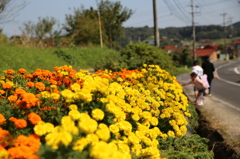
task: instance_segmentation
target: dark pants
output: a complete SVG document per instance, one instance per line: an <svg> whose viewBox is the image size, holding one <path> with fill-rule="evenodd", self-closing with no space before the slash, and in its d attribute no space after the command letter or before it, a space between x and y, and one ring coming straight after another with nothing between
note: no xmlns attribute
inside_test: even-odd
<svg viewBox="0 0 240 159"><path fill-rule="evenodd" d="M213 78L207 78L209 85L209 95L211 92L211 85Z"/></svg>

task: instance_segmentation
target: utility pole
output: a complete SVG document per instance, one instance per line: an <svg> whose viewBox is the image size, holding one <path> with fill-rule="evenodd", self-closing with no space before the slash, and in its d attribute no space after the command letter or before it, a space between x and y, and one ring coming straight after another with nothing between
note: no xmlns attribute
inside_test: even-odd
<svg viewBox="0 0 240 159"><path fill-rule="evenodd" d="M224 47L225 55L225 60L227 60L227 50L226 37L226 29L225 16L228 14L226 13L222 13L221 16L223 16L223 20L224 34L224 45L225 49Z"/></svg>
<svg viewBox="0 0 240 159"><path fill-rule="evenodd" d="M195 8L194 4L194 0L191 0L191 5L192 11L191 15L192 13L192 36L193 44L192 42L193 51L193 55L194 55L193 59L196 60L197 59L196 56L196 49L195 42L196 40L195 29L194 14L195 14L194 11L194 6Z"/></svg>
<svg viewBox="0 0 240 159"><path fill-rule="evenodd" d="M100 12L98 9L98 14L99 24L99 28L100 40L100 44L101 48L103 48L102 35L101 23L101 19Z"/></svg>
<svg viewBox="0 0 240 159"><path fill-rule="evenodd" d="M158 21L157 16L157 7L156 0L153 0L153 8L154 22L154 34L155 42L155 46L158 47L160 46L159 37Z"/></svg>
<svg viewBox="0 0 240 159"><path fill-rule="evenodd" d="M231 40L232 44L234 40L234 35L233 24L232 23L233 17L229 17L229 20L231 32Z"/></svg>

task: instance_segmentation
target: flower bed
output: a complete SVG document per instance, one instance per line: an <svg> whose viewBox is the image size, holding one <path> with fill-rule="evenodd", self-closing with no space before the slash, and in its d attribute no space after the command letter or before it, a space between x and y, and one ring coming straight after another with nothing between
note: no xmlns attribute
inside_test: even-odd
<svg viewBox="0 0 240 159"><path fill-rule="evenodd" d="M37 69L34 73L28 74L25 69L19 69L18 71L10 70L5 71L5 75L0 78L0 158L55 158L60 155L63 158L92 158L96 159L117 158L154 158L159 159L161 154L160 150L158 149L159 139L167 139L167 137L181 137L185 135L187 130L186 125L188 124L185 117L191 115L188 110L188 101L175 77L170 75L164 70L155 65L144 65L145 69L140 70L123 70L120 72L112 72L108 70L95 72L94 74L81 70L78 72L74 70L69 66L55 67L53 72L46 70Z"/></svg>

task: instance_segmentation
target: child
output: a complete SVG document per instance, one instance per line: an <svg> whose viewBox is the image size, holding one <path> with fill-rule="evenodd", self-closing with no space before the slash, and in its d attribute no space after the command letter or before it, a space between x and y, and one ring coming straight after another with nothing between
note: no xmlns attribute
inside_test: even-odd
<svg viewBox="0 0 240 159"><path fill-rule="evenodd" d="M190 75L191 81L185 84L182 84L182 86L183 86L187 85L192 84L197 88L198 92L196 99L196 104L201 105L203 105L197 102L199 100L197 99L203 98L203 95L205 91L205 89L207 89L206 85L205 87L202 81L198 76L197 78L197 74L194 72L193 71Z"/></svg>

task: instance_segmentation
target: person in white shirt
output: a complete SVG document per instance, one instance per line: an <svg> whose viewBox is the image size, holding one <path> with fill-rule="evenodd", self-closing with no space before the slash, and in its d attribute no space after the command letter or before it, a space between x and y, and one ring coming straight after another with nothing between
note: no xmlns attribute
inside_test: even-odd
<svg viewBox="0 0 240 159"><path fill-rule="evenodd" d="M196 73L198 78L202 78L201 77L203 74L203 70L201 66L200 67L199 62L200 61L196 60L193 62L194 67L193 65L192 70L191 72L195 72ZM197 100L198 91L195 85L194 88L194 95L197 102Z"/></svg>
<svg viewBox="0 0 240 159"><path fill-rule="evenodd" d="M190 85L188 84L193 84L197 90L197 95L196 100L197 102L197 99L205 93L205 91L207 88L203 83L201 79L199 78L195 72L192 72L190 75L191 81L187 83L181 85L183 86Z"/></svg>

